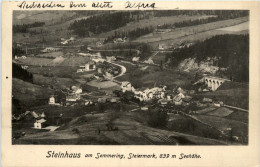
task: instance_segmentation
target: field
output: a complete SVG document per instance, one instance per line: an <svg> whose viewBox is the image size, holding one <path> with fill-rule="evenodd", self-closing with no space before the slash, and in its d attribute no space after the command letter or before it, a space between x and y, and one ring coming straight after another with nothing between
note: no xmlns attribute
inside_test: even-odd
<svg viewBox="0 0 260 167"><path fill-rule="evenodd" d="M247 112L239 111L235 111L226 117L225 118L232 120L241 121L239 122L247 123L248 125L249 118L249 114Z"/></svg>
<svg viewBox="0 0 260 167"><path fill-rule="evenodd" d="M160 52L158 53L152 57L153 62L156 64L160 64L162 62L164 65L166 62L166 54L168 53Z"/></svg>
<svg viewBox="0 0 260 167"><path fill-rule="evenodd" d="M158 24L159 25L168 24L173 24L177 22L180 22L188 20L193 20L206 18L210 17L214 17L215 16L198 15L193 16L189 16L181 15L183 16L179 16L161 17L154 17L150 19L147 19L141 20L138 22L131 22L126 25L126 26L104 33L102 33L96 36L98 38L102 38L114 35L114 32L117 31L117 32L124 31L131 31L136 29L139 28L151 27L156 28Z"/></svg>
<svg viewBox="0 0 260 167"><path fill-rule="evenodd" d="M174 44L186 41L188 42L192 42L200 40L204 40L211 37L216 35L227 34L247 33L249 32L241 31L236 32L230 31L224 31L216 30L223 27L228 27L242 23L248 23L248 18L246 17L242 17L244 18L239 18L231 20L220 21L206 24L203 24L195 26L184 27L176 30L172 32L161 34L151 34L144 36L140 37L133 42L138 42L143 43L141 42L147 43L147 42L152 45L154 49L158 49L158 43L163 44L169 47L173 46Z"/></svg>
<svg viewBox="0 0 260 167"><path fill-rule="evenodd" d="M17 144L33 143L34 144L48 144L50 141L54 144L93 144L91 145L100 144L111 144L118 145L116 144L126 145L149 145L153 144L164 145L176 145L193 144L204 143L204 145L219 145L227 144L226 142L185 134L167 130L152 128L147 126L143 121L143 115L138 112L115 112L111 111L106 113L88 114L87 113L73 119L67 123L61 126L58 131L52 132L46 132L38 133L26 136L21 138L14 141ZM119 130L108 130L105 125L109 123L109 121L112 127L117 127ZM98 134L98 128L101 131ZM77 128L78 132L75 131Z"/></svg>
<svg viewBox="0 0 260 167"><path fill-rule="evenodd" d="M35 11L23 12L15 11L14 14L13 18L14 20L14 24L30 24L36 22L45 22L46 25L51 24L59 23L62 19L70 18L74 16L77 13L73 12L63 11L59 12L53 11Z"/></svg>
<svg viewBox="0 0 260 167"><path fill-rule="evenodd" d="M247 30L249 30L249 22L244 22L244 23L229 27L221 28L222 29L218 29L216 30L226 31L237 32Z"/></svg>
<svg viewBox="0 0 260 167"><path fill-rule="evenodd" d="M38 57L42 57L45 58L43 57L50 58L54 58L58 57L63 56L63 52L49 52L51 53L46 53L35 55Z"/></svg>
<svg viewBox="0 0 260 167"><path fill-rule="evenodd" d="M12 94L15 99L19 100L22 107L36 106L42 104L46 104L48 101L48 99L53 92L53 90L36 85L31 83L25 82L21 80L14 78L13 77L12 84Z"/></svg>
<svg viewBox="0 0 260 167"><path fill-rule="evenodd" d="M87 83L88 85L102 89L104 89L116 86L117 84L115 82L109 81L105 81L101 82L94 80L92 81L91 81Z"/></svg>
<svg viewBox="0 0 260 167"><path fill-rule="evenodd" d="M203 122L204 122L214 127L219 130L224 131L228 130L227 129L227 128L231 128L230 136L236 136L240 138L241 142L246 143L247 143L246 137L248 134L248 124L241 122L227 119L213 116L200 115L195 117L197 118Z"/></svg>
<svg viewBox="0 0 260 167"><path fill-rule="evenodd" d="M39 67L32 67L34 66L30 67L29 66L28 71L29 71L34 74L40 74L44 76L54 77L54 76L58 77L62 77L71 78L73 75L73 73L76 73L77 67L75 66L76 67L66 66L51 66L45 67L47 66Z"/></svg>
<svg viewBox="0 0 260 167"><path fill-rule="evenodd" d="M45 66L49 64L53 61L53 59L47 58L30 57L29 57L25 58L27 59L20 59L16 61L18 62L26 65L39 66Z"/></svg>
<svg viewBox="0 0 260 167"><path fill-rule="evenodd" d="M138 66L134 65L128 63L118 62L119 64L124 65L127 69L125 75L122 76L117 78L117 80L122 81L128 81L132 83L133 84L135 88L148 87L153 87L153 86L162 84L166 85L171 89L175 87L176 86L186 87L189 85L192 78L189 74L179 72L174 69L170 70L166 69L162 71L160 67L154 66L148 66L148 68L145 67L148 65L142 65Z"/></svg>
<svg viewBox="0 0 260 167"><path fill-rule="evenodd" d="M233 110L229 109L225 107L219 107L221 108L217 108L217 109L210 112L207 112L206 114L211 116L224 117L225 117L231 114L232 112L233 114Z"/></svg>
<svg viewBox="0 0 260 167"><path fill-rule="evenodd" d="M210 92L206 93L193 95L193 97L195 97L201 99L204 97L213 98L215 98L220 101L223 101L224 103L225 104L242 108L243 109L248 109L249 101L249 89L245 87L243 88L237 88L235 87L233 88L222 90L221 89L214 92Z"/></svg>

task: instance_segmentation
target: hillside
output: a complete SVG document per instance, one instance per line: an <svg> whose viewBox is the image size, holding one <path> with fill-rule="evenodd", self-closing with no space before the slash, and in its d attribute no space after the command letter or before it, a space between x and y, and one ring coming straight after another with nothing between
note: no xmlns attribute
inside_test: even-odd
<svg viewBox="0 0 260 167"><path fill-rule="evenodd" d="M210 145L224 145L228 143L220 141L213 139L206 138L190 135L162 129L152 128L143 123L142 122L142 117L139 113L116 112L109 112L107 113L91 114L87 114L80 117L76 117L68 123L60 127L57 131L53 132L44 132L36 134L31 135L27 137L23 137L16 141L17 143L22 144L31 143L33 139L34 144L47 144L50 140L54 144L80 144L101 145L105 144L122 145L151 145L155 144L160 145L195 145L199 144ZM106 125L109 121L113 127L118 127L118 130L113 131L107 130ZM97 133L97 129L100 129L100 133L101 134ZM77 134L76 129L79 129Z"/></svg>
<svg viewBox="0 0 260 167"><path fill-rule="evenodd" d="M218 68L227 68L223 71L219 71L221 75L224 75L233 80L239 82L249 82L249 35L220 35L195 44L191 46L180 49L173 53L169 56L170 60L170 66L177 66L182 64L181 69L201 70L200 65L204 62L204 68L208 68L210 66L214 66ZM191 60L183 64L183 61L187 61L187 59Z"/></svg>

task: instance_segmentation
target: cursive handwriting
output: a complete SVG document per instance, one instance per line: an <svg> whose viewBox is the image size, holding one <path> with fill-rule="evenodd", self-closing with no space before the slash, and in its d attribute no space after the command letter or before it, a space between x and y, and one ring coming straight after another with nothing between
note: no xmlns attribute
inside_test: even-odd
<svg viewBox="0 0 260 167"><path fill-rule="evenodd" d="M102 2L104 3L95 2L97 3L93 2L92 5L93 8L112 8L113 7L112 2Z"/></svg>
<svg viewBox="0 0 260 167"><path fill-rule="evenodd" d="M17 6L21 9L25 9L40 8L56 8L56 7L60 8L64 8L65 6L59 3L50 2L48 3L40 3L32 2L28 3L24 1L22 3Z"/></svg>
<svg viewBox="0 0 260 167"><path fill-rule="evenodd" d="M70 1L70 8L77 8L86 7L88 6L84 3L75 4L73 1Z"/></svg>
<svg viewBox="0 0 260 167"><path fill-rule="evenodd" d="M136 3L132 3L128 1L125 3L125 8L136 8L140 9L141 8L150 8L154 9L155 7L155 3L140 3L142 2Z"/></svg>

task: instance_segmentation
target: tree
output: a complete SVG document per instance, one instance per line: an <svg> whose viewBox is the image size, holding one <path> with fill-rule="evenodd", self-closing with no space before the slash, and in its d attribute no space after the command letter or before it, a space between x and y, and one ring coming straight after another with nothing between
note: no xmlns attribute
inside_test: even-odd
<svg viewBox="0 0 260 167"><path fill-rule="evenodd" d="M152 127L162 127L166 126L166 125L168 121L168 117L167 112L163 111L153 111L149 110L148 115L148 124Z"/></svg>

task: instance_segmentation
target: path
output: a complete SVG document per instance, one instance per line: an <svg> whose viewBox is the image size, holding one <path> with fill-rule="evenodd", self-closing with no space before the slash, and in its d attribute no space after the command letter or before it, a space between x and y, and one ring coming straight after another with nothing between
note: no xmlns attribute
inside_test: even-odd
<svg viewBox="0 0 260 167"><path fill-rule="evenodd" d="M246 112L250 112L248 110L237 107L224 104L224 106L230 108L235 109Z"/></svg>

